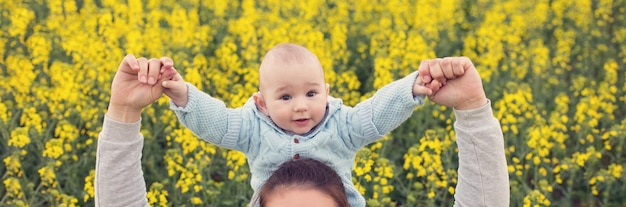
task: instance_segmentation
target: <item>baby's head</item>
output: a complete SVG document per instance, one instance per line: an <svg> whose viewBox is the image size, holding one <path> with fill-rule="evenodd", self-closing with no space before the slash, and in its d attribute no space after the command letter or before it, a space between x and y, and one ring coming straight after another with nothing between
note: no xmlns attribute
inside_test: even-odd
<svg viewBox="0 0 626 207"><path fill-rule="evenodd" d="M326 109L328 90L328 86L325 81L323 69L319 60L311 51L299 45L283 43L274 47L267 52L261 64L259 72L259 87L260 93L254 94L254 100L258 108L272 119L283 130L297 134L305 134L318 124L323 119Z"/></svg>

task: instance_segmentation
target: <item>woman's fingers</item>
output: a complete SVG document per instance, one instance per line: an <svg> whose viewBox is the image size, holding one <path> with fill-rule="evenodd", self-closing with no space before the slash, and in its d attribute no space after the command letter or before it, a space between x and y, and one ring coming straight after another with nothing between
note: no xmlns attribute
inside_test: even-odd
<svg viewBox="0 0 626 207"><path fill-rule="evenodd" d="M148 62L147 79L147 83L151 85L154 85L157 81L158 78L160 74L161 66L161 62L159 59L155 58L151 58Z"/></svg>
<svg viewBox="0 0 626 207"><path fill-rule="evenodd" d="M137 60L139 67L138 78L139 82L143 83L147 83L148 81L148 73L149 67L148 60L145 58L141 57L137 59Z"/></svg>

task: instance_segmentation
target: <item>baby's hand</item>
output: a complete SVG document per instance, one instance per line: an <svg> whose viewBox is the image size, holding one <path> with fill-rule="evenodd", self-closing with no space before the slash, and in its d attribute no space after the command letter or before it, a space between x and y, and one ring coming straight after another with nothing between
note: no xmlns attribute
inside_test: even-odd
<svg viewBox="0 0 626 207"><path fill-rule="evenodd" d="M414 95L422 95L420 94L432 95L436 94L441 88L447 84L448 80L453 80L463 75L466 69L464 66L470 60L465 57L446 57L422 61L419 67L419 75L414 85L413 92ZM428 91L424 88L430 89Z"/></svg>
<svg viewBox="0 0 626 207"><path fill-rule="evenodd" d="M419 75L415 81L412 90L413 96L426 95L432 95L434 90L432 88L433 83L430 81L430 77L421 77L421 75Z"/></svg>
<svg viewBox="0 0 626 207"><path fill-rule="evenodd" d="M158 78L164 78L163 82L161 83L164 89L165 95L169 97L177 106L181 107L185 107L188 101L188 89L184 82L182 77L173 66L171 63L171 67L165 67L168 65L164 64L164 67L161 68L161 74ZM172 60L167 58L166 60Z"/></svg>

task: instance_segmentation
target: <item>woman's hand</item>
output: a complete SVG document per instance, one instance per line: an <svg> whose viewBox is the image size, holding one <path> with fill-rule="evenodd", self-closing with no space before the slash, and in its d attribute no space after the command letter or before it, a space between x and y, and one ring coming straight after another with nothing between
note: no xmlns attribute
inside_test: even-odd
<svg viewBox="0 0 626 207"><path fill-rule="evenodd" d="M131 54L125 57L121 63L111 85L111 95L109 107L107 115L111 119L122 122L135 122L140 120L141 112L143 108L160 98L164 90L161 83L165 80L172 79L177 73L173 67L173 62L170 58L164 57L160 59L153 58L149 60L145 58L137 58Z"/></svg>

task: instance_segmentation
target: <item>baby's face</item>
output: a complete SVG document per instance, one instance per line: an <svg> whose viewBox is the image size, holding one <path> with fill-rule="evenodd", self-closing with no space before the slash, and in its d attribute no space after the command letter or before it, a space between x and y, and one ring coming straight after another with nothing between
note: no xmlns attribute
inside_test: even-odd
<svg viewBox="0 0 626 207"><path fill-rule="evenodd" d="M281 129L298 134L303 134L310 131L314 127L321 122L325 114L328 94L328 87L324 80L323 71L319 64L295 63L284 63L271 65L268 70L263 70L261 76L261 96L257 102L257 106L277 124Z"/></svg>

